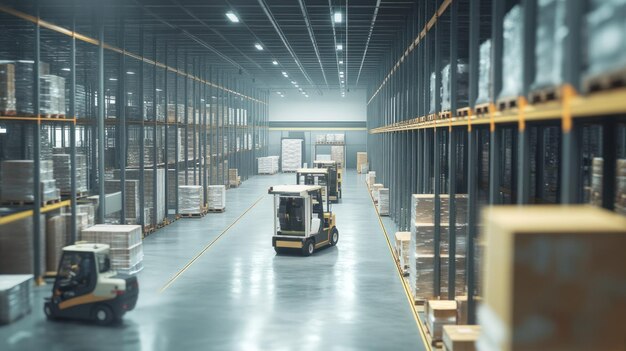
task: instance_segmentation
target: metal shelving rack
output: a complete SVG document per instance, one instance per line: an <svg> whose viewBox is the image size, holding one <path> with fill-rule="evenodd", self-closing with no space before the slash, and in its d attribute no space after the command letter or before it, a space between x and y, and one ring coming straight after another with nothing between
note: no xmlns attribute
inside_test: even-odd
<svg viewBox="0 0 626 351"><path fill-rule="evenodd" d="M482 206L505 204L559 203L570 204L586 202L584 189L589 185L591 157L604 158L602 173L602 207L612 210L615 197L616 159L626 157L626 87L587 93L582 93L583 65L583 1L575 1L567 4L567 19L568 35L564 43L563 84L553 87L559 98L543 102L529 103L535 71L534 63L536 0L430 0L419 3L407 17L406 31L398 34L396 45L384 64L390 69L379 76L376 85L370 87L368 95L368 150L371 168L377 172L377 180L391 188L390 213L400 230L408 230L410 223L410 194L435 194L435 268L434 291L439 294L442 280L448 279L448 286L455 286L455 267L452 259L447 277L442 277L439 244L441 237L439 221L441 215L440 194L448 194L452 200L456 194L468 193L468 216L465 290L468 296L469 322L475 324L475 297L478 286L474 263L479 232L479 213ZM514 108L498 108L496 97L502 88L503 68L503 19L506 12L516 4L521 5L523 26L522 59L523 90ZM452 101L450 110L441 110L439 93L434 96L437 109L433 114L429 110L430 91L428 78L433 71L437 75L435 92L440 90L440 76L444 61L455 63L459 57L469 62L469 106L461 106L457 98L456 70L452 68L450 79ZM477 106L479 69L479 45L488 38L492 41L492 86L489 103ZM454 226L456 219L455 201L450 201L450 256L456 255ZM449 289L448 295L440 298L454 299L454 289ZM556 159L556 164L549 163L550 158Z"/></svg>
<svg viewBox="0 0 626 351"><path fill-rule="evenodd" d="M76 216L76 153L81 149L87 156L89 193L99 195L100 206L95 222L104 223L106 202L103 180L116 170L122 185L127 178L126 169L137 169L139 173L139 209L137 223L150 230L167 224L178 217L177 201L168 198L168 188L177 196L178 184L224 184L228 179L228 169L223 167L221 175L211 169L227 159L230 168L238 168L243 181L254 174L256 157L266 155L268 150L268 91L260 89L233 70L210 64L206 50L174 33L168 32L162 27L144 24L141 20L146 14L141 7L114 6L105 8L103 4L92 7L75 2L61 8L41 2L27 3L15 2L12 6L0 5L1 26L6 29L27 28L28 35L25 40L33 47L16 49L12 59L33 59L35 70L33 79L35 92L39 92L39 63L44 52L53 62L51 73L63 76L69 85L68 114L65 118L48 118L44 116L0 116L0 123L28 125L32 133L33 145L24 144L23 148L31 147L35 170L40 168L41 133L43 126L52 137L54 144L68 149L71 156L71 197L51 205L17 209L0 218L0 225L33 216L34 251L38 253L43 244L37 235L42 225L39 214L69 206L73 215L71 239L77 239ZM156 223L156 205L153 209L152 223L147 223L144 217L145 195L144 172L147 168L153 170L152 191L156 193L156 169L165 169L165 221ZM247 114L247 124L231 125L225 121L231 107ZM77 113L77 83L85 89L85 112ZM35 204L42 202L39 186L34 186ZM131 147L138 152L136 162L131 164L129 157ZM125 224L125 200L118 221ZM34 95L35 111L39 111L39 93ZM168 119L168 107L173 107L174 120ZM34 184L39 184L39 172L35 172ZM168 172L174 172L173 182L167 179ZM236 137L244 146L236 150ZM35 267L43 259L35 254ZM125 199L125 187L121 185L122 199ZM34 271L35 277L41 277L44 272ZM179 176L185 180L179 183Z"/></svg>

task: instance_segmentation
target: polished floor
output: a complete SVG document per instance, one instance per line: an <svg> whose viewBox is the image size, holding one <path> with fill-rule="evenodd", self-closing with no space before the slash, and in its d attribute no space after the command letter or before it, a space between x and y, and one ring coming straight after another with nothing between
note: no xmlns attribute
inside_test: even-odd
<svg viewBox="0 0 626 351"><path fill-rule="evenodd" d="M122 324L110 328L74 322L50 322L45 319L42 309L43 297L49 294L50 285L35 288L33 313L11 324L0 327L0 350L327 350L423 350L424 346L383 233L363 180L363 176L348 171L344 184L344 200L333 207L340 235L338 246L321 250L310 257L276 255L271 245L273 220L272 197L266 191L269 185L293 183L294 175L257 176L243 183L241 187L227 191L227 208L225 213L208 215L201 219L180 219L144 240L144 270L139 274L140 298L136 309L126 315Z"/></svg>

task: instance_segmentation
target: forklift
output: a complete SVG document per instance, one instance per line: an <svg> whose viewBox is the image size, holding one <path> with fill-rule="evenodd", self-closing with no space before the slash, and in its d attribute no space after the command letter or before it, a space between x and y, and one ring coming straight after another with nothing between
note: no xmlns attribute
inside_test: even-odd
<svg viewBox="0 0 626 351"><path fill-rule="evenodd" d="M72 319L93 321L101 325L108 325L115 321L120 321L125 313L134 309L138 298L139 288L136 276L117 273L111 269L111 263L109 255L110 249L109 245L90 243L78 243L64 248L52 291L52 296L45 299L44 308L45 314L49 320L62 319Z"/></svg>
<svg viewBox="0 0 626 351"><path fill-rule="evenodd" d="M335 215L331 210L327 197L322 196L322 186L316 185L278 185L269 188L268 193L274 195L274 234L272 240L272 244L278 254L295 250L300 251L303 256L310 256L317 249L324 246L335 246L339 238Z"/></svg>
<svg viewBox="0 0 626 351"><path fill-rule="evenodd" d="M337 161L323 160L314 160L314 167L316 168L327 169L328 173L329 200L334 203L338 203L340 198L342 198L342 175L343 171L339 169Z"/></svg>
<svg viewBox="0 0 626 351"><path fill-rule="evenodd" d="M322 186L322 196L324 199L327 195L330 188L328 178L329 174L327 169L323 168L301 168L296 171L296 184L301 185L318 185Z"/></svg>

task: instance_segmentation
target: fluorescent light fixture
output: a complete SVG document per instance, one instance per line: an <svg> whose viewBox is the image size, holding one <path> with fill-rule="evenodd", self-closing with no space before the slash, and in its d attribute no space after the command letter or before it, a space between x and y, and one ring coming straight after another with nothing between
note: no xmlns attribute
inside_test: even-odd
<svg viewBox="0 0 626 351"><path fill-rule="evenodd" d="M109 81L117 81L117 78L115 78L111 77L110 79L109 77Z"/></svg>
<svg viewBox="0 0 626 351"><path fill-rule="evenodd" d="M4 127L0 127L0 134L5 134L7 133L7 129Z"/></svg>
<svg viewBox="0 0 626 351"><path fill-rule="evenodd" d="M340 71L339 74L342 75L344 74L344 71Z"/></svg>
<svg viewBox="0 0 626 351"><path fill-rule="evenodd" d="M336 49L338 51L344 50L343 49L343 45L341 44L337 44Z"/></svg>
<svg viewBox="0 0 626 351"><path fill-rule="evenodd" d="M306 95L306 93L304 92L301 93L304 95Z"/></svg>
<svg viewBox="0 0 626 351"><path fill-rule="evenodd" d="M334 13L334 22L337 23L341 23L342 21L342 13L338 11Z"/></svg>
<svg viewBox="0 0 626 351"><path fill-rule="evenodd" d="M156 88L157 93L158 92L161 92L163 90L159 88Z"/></svg>
<svg viewBox="0 0 626 351"><path fill-rule="evenodd" d="M278 95L282 95L282 94L279 90L277 93Z"/></svg>
<svg viewBox="0 0 626 351"><path fill-rule="evenodd" d="M278 61L274 60L272 62L273 65L278 65Z"/></svg>
<svg viewBox="0 0 626 351"><path fill-rule="evenodd" d="M287 76L287 72L283 71L282 72L281 71L282 75Z"/></svg>
<svg viewBox="0 0 626 351"><path fill-rule="evenodd" d="M240 20L239 19L237 15L236 15L231 11L230 11L226 13L226 17L233 23L239 23Z"/></svg>
<svg viewBox="0 0 626 351"><path fill-rule="evenodd" d="M308 94L305 94L305 97L308 98L309 98Z"/></svg>
<svg viewBox="0 0 626 351"><path fill-rule="evenodd" d="M298 84L294 81L291 81L292 84Z"/></svg>
<svg viewBox="0 0 626 351"><path fill-rule="evenodd" d="M68 71L68 73L71 69L67 67L60 69L63 71Z"/></svg>
<svg viewBox="0 0 626 351"><path fill-rule="evenodd" d="M295 87L298 88L299 88L299 85L296 84Z"/></svg>
<svg viewBox="0 0 626 351"><path fill-rule="evenodd" d="M257 43L254 44L254 45L257 50L261 51L263 50L263 46L261 44Z"/></svg>
<svg viewBox="0 0 626 351"><path fill-rule="evenodd" d="M130 75L134 75L136 73L132 71L127 71L126 74Z"/></svg>
<svg viewBox="0 0 626 351"><path fill-rule="evenodd" d="M341 83L344 84L345 83L342 79Z"/></svg>
<svg viewBox="0 0 626 351"><path fill-rule="evenodd" d="M131 92L126 93L129 95L130 95L134 94Z"/></svg>
<svg viewBox="0 0 626 351"><path fill-rule="evenodd" d="M339 62L340 65L343 65L344 63L343 59L342 61L341 59Z"/></svg>

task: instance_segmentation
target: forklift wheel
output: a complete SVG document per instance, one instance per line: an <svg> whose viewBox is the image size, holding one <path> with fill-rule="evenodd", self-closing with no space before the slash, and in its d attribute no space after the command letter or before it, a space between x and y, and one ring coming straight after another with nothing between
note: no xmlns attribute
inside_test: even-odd
<svg viewBox="0 0 626 351"><path fill-rule="evenodd" d="M284 254L285 252L285 250L281 248L277 247L274 247L276 254Z"/></svg>
<svg viewBox="0 0 626 351"><path fill-rule="evenodd" d="M52 311L51 307L47 304L45 304L44 307L44 312L48 320L54 320L56 319L52 312Z"/></svg>
<svg viewBox="0 0 626 351"><path fill-rule="evenodd" d="M103 325L107 325L111 323L115 320L115 317L112 310L108 306L104 305L99 305L94 308L93 316L97 324Z"/></svg>
<svg viewBox="0 0 626 351"><path fill-rule="evenodd" d="M314 253L315 249L315 244L313 240L307 240L304 245L302 249L303 256L309 256Z"/></svg>
<svg viewBox="0 0 626 351"><path fill-rule="evenodd" d="M338 230L334 227L331 232L330 242L330 246L335 246L337 243L339 239L339 235Z"/></svg>

